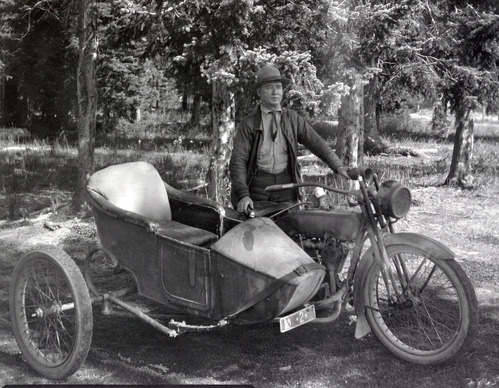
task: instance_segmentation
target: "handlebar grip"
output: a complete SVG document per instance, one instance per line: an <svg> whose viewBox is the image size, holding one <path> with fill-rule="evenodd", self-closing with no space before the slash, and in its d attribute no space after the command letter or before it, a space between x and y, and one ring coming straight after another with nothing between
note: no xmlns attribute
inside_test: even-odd
<svg viewBox="0 0 499 388"><path fill-rule="evenodd" d="M348 168L347 173L351 180L357 180L360 175L358 169L359 168Z"/></svg>
<svg viewBox="0 0 499 388"><path fill-rule="evenodd" d="M294 188L295 184L293 183L290 183L286 184L272 185L265 188L265 191L269 192L278 191L286 189Z"/></svg>
<svg viewBox="0 0 499 388"><path fill-rule="evenodd" d="M347 171L348 176L353 180L358 180L360 176L361 177L365 180L370 181L373 177L374 173L372 169L359 167L360 168L349 168Z"/></svg>

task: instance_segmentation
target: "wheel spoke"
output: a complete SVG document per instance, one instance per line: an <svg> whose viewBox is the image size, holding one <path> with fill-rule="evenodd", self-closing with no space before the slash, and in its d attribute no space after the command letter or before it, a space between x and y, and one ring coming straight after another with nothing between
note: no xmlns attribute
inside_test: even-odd
<svg viewBox="0 0 499 388"><path fill-rule="evenodd" d="M424 292L423 291L426 287L430 281L433 275L437 268L436 264L435 264L423 284L419 290L420 293Z"/></svg>
<svg viewBox="0 0 499 388"><path fill-rule="evenodd" d="M422 335L422 336L426 338L430 344L429 348L431 349L435 349L437 347L435 347L431 338L429 335L425 326L421 319L421 317L420 315L416 315L416 320L418 323L418 330Z"/></svg>
<svg viewBox="0 0 499 388"><path fill-rule="evenodd" d="M429 252L428 254L420 264L410 279L407 285L407 289L409 289L411 286L414 280L421 270L427 261L429 257ZM429 279L428 280L429 282Z"/></svg>

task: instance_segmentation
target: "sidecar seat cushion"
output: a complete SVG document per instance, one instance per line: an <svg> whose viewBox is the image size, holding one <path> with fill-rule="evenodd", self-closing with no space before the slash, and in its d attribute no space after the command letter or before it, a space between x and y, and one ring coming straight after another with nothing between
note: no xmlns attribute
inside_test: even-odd
<svg viewBox="0 0 499 388"><path fill-rule="evenodd" d="M206 230L194 227L175 221L162 221L157 223L156 233L159 235L169 237L184 242L202 247L210 244L214 242L218 239L217 235Z"/></svg>
<svg viewBox="0 0 499 388"><path fill-rule="evenodd" d="M114 165L103 169L93 174L90 178L87 185L88 189L92 190L98 193L118 208L141 215L154 221L171 220L171 211L167 193L163 182L158 172L151 164L141 161Z"/></svg>

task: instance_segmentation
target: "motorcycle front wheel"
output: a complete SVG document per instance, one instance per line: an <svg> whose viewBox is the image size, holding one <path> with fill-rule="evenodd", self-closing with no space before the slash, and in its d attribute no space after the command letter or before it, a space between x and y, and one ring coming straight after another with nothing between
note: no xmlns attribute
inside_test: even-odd
<svg viewBox="0 0 499 388"><path fill-rule="evenodd" d="M10 313L14 336L25 360L34 370L51 379L63 379L76 372L83 363L89 351L92 337L93 321L91 300L83 276L74 261L65 252L53 247L44 247L27 253L16 266L12 277L10 295Z"/></svg>
<svg viewBox="0 0 499 388"><path fill-rule="evenodd" d="M364 290L364 303L366 307L366 317L372 330L387 349L397 356L408 361L421 364L439 364L459 355L467 348L476 332L478 323L477 302L473 286L464 271L454 259L435 259L427 252L414 246L401 244L386 247L395 283L388 279L387 271L381 271L381 267L374 262L370 267ZM398 297L393 291L395 287L398 291Z"/></svg>

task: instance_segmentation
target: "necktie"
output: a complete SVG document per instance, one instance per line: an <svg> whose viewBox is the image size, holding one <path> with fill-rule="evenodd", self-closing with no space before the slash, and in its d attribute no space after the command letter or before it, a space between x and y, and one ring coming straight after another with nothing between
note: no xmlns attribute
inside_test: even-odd
<svg viewBox="0 0 499 388"><path fill-rule="evenodd" d="M272 116L270 124L272 142L273 140L274 142L277 135L278 130L278 126L276 114L276 111L271 111L268 113L272 115Z"/></svg>

